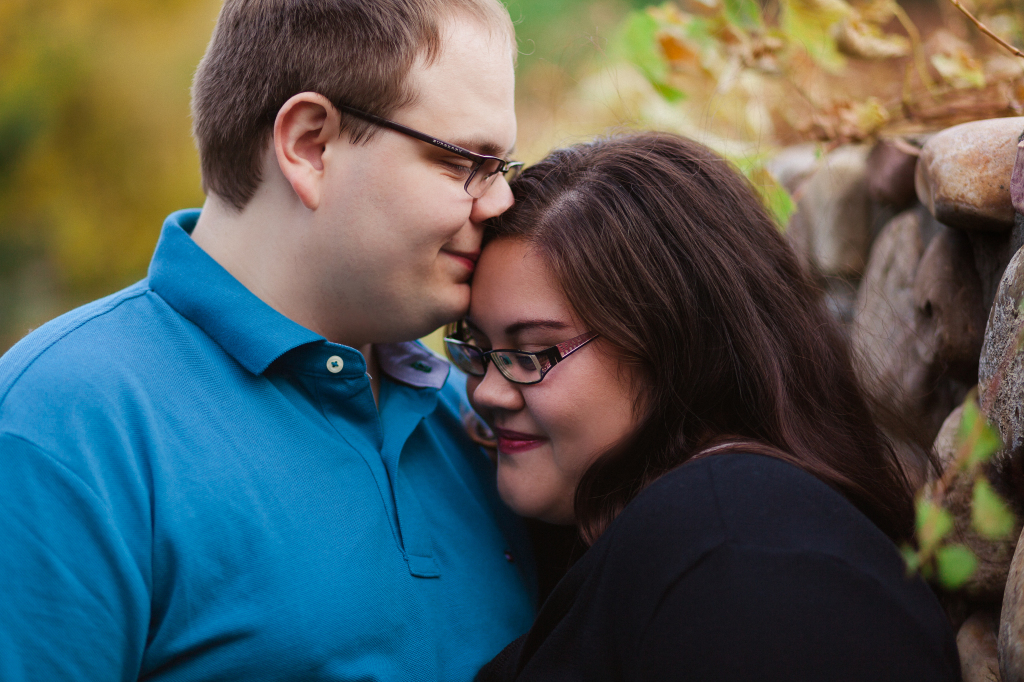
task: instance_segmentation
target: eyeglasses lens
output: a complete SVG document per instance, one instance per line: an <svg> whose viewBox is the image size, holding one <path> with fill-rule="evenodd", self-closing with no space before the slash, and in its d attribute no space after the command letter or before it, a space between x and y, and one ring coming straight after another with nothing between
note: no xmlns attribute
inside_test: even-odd
<svg viewBox="0 0 1024 682"><path fill-rule="evenodd" d="M483 196L496 178L501 162L495 159L486 159L476 170L474 174L470 179L466 186L466 191L474 198L479 198Z"/></svg>
<svg viewBox="0 0 1024 682"><path fill-rule="evenodd" d="M541 369L534 356L525 353L507 352L491 354L491 358L503 375L511 381L519 383L535 383L541 379Z"/></svg>
<svg viewBox="0 0 1024 682"><path fill-rule="evenodd" d="M445 340L445 347L449 358L456 367L468 374L474 376L484 376L486 369L485 362L479 350L466 344L449 338Z"/></svg>

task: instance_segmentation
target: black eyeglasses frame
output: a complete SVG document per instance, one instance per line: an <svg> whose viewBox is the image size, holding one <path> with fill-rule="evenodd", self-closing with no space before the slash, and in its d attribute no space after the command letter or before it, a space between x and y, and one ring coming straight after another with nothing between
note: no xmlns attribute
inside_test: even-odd
<svg viewBox="0 0 1024 682"><path fill-rule="evenodd" d="M498 173L506 174L513 170L517 172L523 168L523 162L505 160L494 156L479 154L453 144L449 143L390 120L343 104L335 104L339 110L356 117L438 147L463 157L473 162L469 176L464 186L465 191L472 197L478 199L484 195ZM488 162L497 162L497 168L483 179L479 196L475 195L469 189L479 170Z"/></svg>
<svg viewBox="0 0 1024 682"><path fill-rule="evenodd" d="M478 374L463 367L459 368L472 376L481 377L485 376L488 361L495 366L504 378L513 383L523 385L533 385L539 383L555 365L564 360L573 353L599 337L596 333L586 332L571 339L551 347L535 352L524 351L517 349L495 349L488 351L483 351L476 346L463 340L450 336L444 339L447 354L456 366L451 353L448 348L449 344L468 349L480 356L484 364L484 373ZM499 353L508 353L531 358L535 365L540 375L536 381L527 382L518 380L508 374L501 364L491 361L489 356Z"/></svg>

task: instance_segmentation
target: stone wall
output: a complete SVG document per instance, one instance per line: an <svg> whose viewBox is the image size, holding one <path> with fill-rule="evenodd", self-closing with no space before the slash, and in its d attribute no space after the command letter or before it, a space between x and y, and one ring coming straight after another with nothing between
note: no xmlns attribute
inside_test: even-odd
<svg viewBox="0 0 1024 682"><path fill-rule="evenodd" d="M983 412L997 425L1006 445L985 473L1021 517L1024 506L1024 359L1020 341L1024 319L1020 309L1024 285L1024 151L1017 152L1024 125L1023 117L976 121L924 136L888 139L871 146L843 146L823 155L814 145L788 148L773 161L771 169L793 194L797 207L786 233L804 263L818 277L828 305L847 329L862 381L878 417L918 487L937 477L953 458L961 404L969 391L977 385ZM969 545L979 558L979 569L964 590L943 597L957 628L965 680L1024 682L1024 549L1015 555L1020 524L1010 541L994 542L980 538L970 530L970 486L949 490L947 504L957 520L956 541Z"/></svg>

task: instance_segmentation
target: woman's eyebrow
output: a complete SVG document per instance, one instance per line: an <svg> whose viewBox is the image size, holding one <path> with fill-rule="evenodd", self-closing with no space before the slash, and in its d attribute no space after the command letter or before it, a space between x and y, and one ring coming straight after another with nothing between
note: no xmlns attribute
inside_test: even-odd
<svg viewBox="0 0 1024 682"><path fill-rule="evenodd" d="M562 321L550 319L538 319L536 320L525 320L516 322L506 327L505 334L510 337L527 330L540 329L561 330L566 329L569 325Z"/></svg>

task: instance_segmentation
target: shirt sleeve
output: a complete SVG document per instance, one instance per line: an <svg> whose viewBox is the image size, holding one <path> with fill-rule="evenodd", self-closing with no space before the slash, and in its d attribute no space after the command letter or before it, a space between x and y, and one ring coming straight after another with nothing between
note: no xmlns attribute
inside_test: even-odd
<svg viewBox="0 0 1024 682"><path fill-rule="evenodd" d="M766 682L787 680L843 682L891 682L960 680L956 648L943 646L944 638L935 630L935 613L915 613L894 591L868 574L830 556L805 552L784 552L724 545L702 559L666 589L645 628L629 680L646 681L684 679Z"/></svg>
<svg viewBox="0 0 1024 682"><path fill-rule="evenodd" d="M47 680L135 681L139 674L149 624L148 580L115 522L116 516L96 490L54 457L19 437L0 434L0 460L4 469L0 481L0 652L0 679L9 682Z"/></svg>

